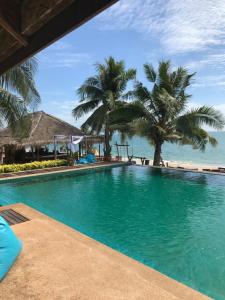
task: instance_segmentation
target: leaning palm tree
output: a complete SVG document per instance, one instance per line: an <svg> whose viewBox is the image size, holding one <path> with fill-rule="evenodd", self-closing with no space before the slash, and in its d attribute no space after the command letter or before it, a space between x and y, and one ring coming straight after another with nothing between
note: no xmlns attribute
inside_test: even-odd
<svg viewBox="0 0 225 300"><path fill-rule="evenodd" d="M36 104L38 104L40 100L40 97L35 85L34 79L34 75L37 68L37 63L35 58L30 58L23 63L19 64L0 76L0 125L7 124L12 127L16 122L18 120L22 118L29 108L34 108Z"/></svg>
<svg viewBox="0 0 225 300"><path fill-rule="evenodd" d="M202 128L202 125L207 125L215 129L222 129L224 125L224 119L221 113L212 107L203 106L198 108L188 109L187 105L191 96L186 91L190 85L194 74L189 74L187 70L181 67L171 71L171 66L170 61L163 61L159 63L158 70L155 70L152 65L148 64L143 65L146 76L152 87L151 91L140 82L136 83L134 92L132 93L133 103L128 103L123 107L118 109L110 114L111 123L114 123L116 128L131 135L137 134L141 136L146 137L155 148L153 165L159 166L161 161L162 145L166 142L182 144L191 144L194 148L204 150L208 142L215 146L217 142L210 134Z"/></svg>
<svg viewBox="0 0 225 300"><path fill-rule="evenodd" d="M103 131L105 135L105 157L109 156L111 152L110 139L112 135L112 129L110 128L109 113L124 103L124 97L127 85L129 81L135 78L136 72L133 68L126 71L124 61L116 61L114 58L110 57L105 60L105 64L96 64L96 69L97 73L94 77L89 77L78 90L78 94L80 97L80 104L73 109L73 114L76 119L88 113L92 112L92 113L83 124L81 127L85 132L98 134Z"/></svg>

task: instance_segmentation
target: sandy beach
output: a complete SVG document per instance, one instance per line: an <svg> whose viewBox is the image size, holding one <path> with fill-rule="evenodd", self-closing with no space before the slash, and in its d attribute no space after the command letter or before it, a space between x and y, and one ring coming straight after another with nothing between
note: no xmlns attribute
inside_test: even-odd
<svg viewBox="0 0 225 300"><path fill-rule="evenodd" d="M225 166L213 165L208 164L208 165L190 163L186 162L174 161L165 160L164 163L166 167L177 168L181 169L185 169L197 171L201 171L216 170L219 168L223 168ZM141 160L142 159L139 159L135 158L131 160L134 161L137 165L142 165ZM149 165L152 166L153 164L153 160L149 160ZM126 161L128 160L124 158L122 160Z"/></svg>

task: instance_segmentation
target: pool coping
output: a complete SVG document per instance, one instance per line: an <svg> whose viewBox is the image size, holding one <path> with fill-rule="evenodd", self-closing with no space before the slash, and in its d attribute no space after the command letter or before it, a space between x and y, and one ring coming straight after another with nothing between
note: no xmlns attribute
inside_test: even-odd
<svg viewBox="0 0 225 300"><path fill-rule="evenodd" d="M199 170L194 170L186 168L169 167L156 166L148 165L137 164L133 164L134 166L137 165L135 166L140 166L146 168L159 169L175 171L187 172L196 173L204 174L208 175L212 175L225 176L225 173L219 172L215 172Z"/></svg>
<svg viewBox="0 0 225 300"><path fill-rule="evenodd" d="M104 168L117 167L129 165L142 167L145 168L168 170L175 171L188 172L200 174L212 175L225 176L225 173L205 171L201 170L194 170L186 168L169 167L155 166L149 165L135 164L131 162L125 162L121 161L117 162L113 161L114 162L108 162L90 165L76 166L72 167L74 168L68 167L68 169L59 170L45 169L41 169L31 170L33 171L37 171L37 173L27 174L22 175L23 172L11 173L5 173L8 174L13 174L13 176L11 177L0 178L0 184L5 183L16 181L19 179L26 179L33 178L41 176L49 176L58 174L62 174L79 173L79 171L86 170L91 170ZM16 176L17 173L21 173L17 175ZM44 172L39 172L42 171Z"/></svg>
<svg viewBox="0 0 225 300"><path fill-rule="evenodd" d="M117 251L42 213L28 206L21 203L17 203L0 208L0 210L11 208L31 220L20 224L13 225L12 228L24 244L22 253L1 284L1 294L6 296L9 300L19 296L18 291L23 295L24 299L50 299L77 299L95 299L113 300L122 299L127 299L131 300L140 299L166 299L164 300L191 299L206 300L210 298L191 288L145 265Z"/></svg>
<svg viewBox="0 0 225 300"><path fill-rule="evenodd" d="M14 181L16 181L19 179L26 179L33 178L41 176L49 176L59 174L69 174L74 172L74 173L85 170L91 170L105 168L118 167L128 165L132 165L128 162L105 162L107 163L102 163L90 165L86 165L77 167L60 170L52 170L48 172L48 170L46 170L42 173L43 172L37 173L27 174L21 175L21 174L17 176L17 175L10 177L0 178L0 184L2 183L6 183ZM44 169L42 169L37 169L37 171L40 171ZM12 173L13 175L17 173Z"/></svg>

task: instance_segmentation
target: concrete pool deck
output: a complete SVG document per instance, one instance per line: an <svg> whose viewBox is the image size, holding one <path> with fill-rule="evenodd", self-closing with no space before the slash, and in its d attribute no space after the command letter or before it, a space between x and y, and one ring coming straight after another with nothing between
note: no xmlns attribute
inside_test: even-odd
<svg viewBox="0 0 225 300"><path fill-rule="evenodd" d="M161 299L195 299L201 300L209 298L178 282L120 253L57 221L23 204L20 203L2 207L1 206L0 210L11 208L31 220L11 226L17 236L23 241L23 248L22 252L4 280L0 283L0 291L1 299L7 300L16 299L20 300L31 299L45 299L98 300L102 299L106 300Z"/></svg>

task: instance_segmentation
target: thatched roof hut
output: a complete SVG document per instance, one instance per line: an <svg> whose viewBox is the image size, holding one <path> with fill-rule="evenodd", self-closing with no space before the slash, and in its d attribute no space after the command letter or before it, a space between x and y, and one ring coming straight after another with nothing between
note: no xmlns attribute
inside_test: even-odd
<svg viewBox="0 0 225 300"><path fill-rule="evenodd" d="M14 145L18 148L29 146L39 146L54 143L54 137L62 135L68 140L70 136L84 136L81 130L64 121L42 111L38 111L28 115L29 125L26 136L22 137L15 135L9 127L0 131L0 147L8 145ZM20 126L19 122L17 126Z"/></svg>

